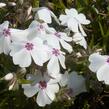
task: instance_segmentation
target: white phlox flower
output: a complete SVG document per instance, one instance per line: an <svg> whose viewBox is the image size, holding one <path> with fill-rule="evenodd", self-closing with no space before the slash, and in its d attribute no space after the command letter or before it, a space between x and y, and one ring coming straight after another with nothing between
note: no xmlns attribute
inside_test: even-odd
<svg viewBox="0 0 109 109"><path fill-rule="evenodd" d="M45 39L47 42L47 44L54 48L62 49L61 48L61 46L70 53L73 51L72 46L69 44L67 43L72 41L72 37L68 37L66 33L62 32L57 32L55 29L52 33L47 35Z"/></svg>
<svg viewBox="0 0 109 109"><path fill-rule="evenodd" d="M90 66L89 64L89 69L94 72L96 72L97 77L99 81L104 81L105 84L109 85L109 56L107 55L101 55L98 53L94 53L90 55L89 58Z"/></svg>
<svg viewBox="0 0 109 109"><path fill-rule="evenodd" d="M65 56L64 55L66 54L59 49L55 48L51 48L49 52L49 57L50 59L47 65L47 66L48 73L52 74L50 73L56 74L60 72L60 66L61 64L62 68L66 69L65 62Z"/></svg>
<svg viewBox="0 0 109 109"><path fill-rule="evenodd" d="M42 7L40 8L39 8L35 11L37 11L35 15L35 19L39 19L45 22L46 23L52 23L52 17L53 17L55 21L59 24L60 24L60 23L55 14L50 10L46 7Z"/></svg>
<svg viewBox="0 0 109 109"><path fill-rule="evenodd" d="M29 78L26 79L30 80L28 79L33 80L33 83L29 84L22 84L22 88L24 89L24 94L28 97L33 97L36 93L37 95L36 101L39 106L43 107L48 104L51 104L55 98L55 94L59 91L59 88L58 81L54 79L52 79L46 76L43 76L39 74L38 74L34 76L29 75Z"/></svg>
<svg viewBox="0 0 109 109"><path fill-rule="evenodd" d="M84 92L88 91L86 89L85 80L83 76L82 75L78 75L77 72L73 71L69 74L67 73L69 72L65 72L65 74L62 74L60 82L59 82L61 86L67 86L67 88L72 89L73 93L73 96L75 96L83 92Z"/></svg>
<svg viewBox="0 0 109 109"><path fill-rule="evenodd" d="M78 14L77 10L73 8L69 9L65 9L65 11L66 15L62 14L62 16L61 14L59 18L60 20L62 25L67 26L68 26L68 28L74 32L79 32L79 31L84 35L82 36L86 36L86 34L83 29L82 26L83 25L87 25L91 22L90 21L86 19L85 15L81 13Z"/></svg>
<svg viewBox="0 0 109 109"><path fill-rule="evenodd" d="M42 37L42 40L48 44L49 46L60 49L61 48L60 44L61 44L63 48L67 50L71 53L72 52L72 48L70 44L66 43L69 42L73 41L72 40L72 37L68 37L66 33L62 32L55 32L57 31L53 28L49 27L46 23L42 23L35 21L34 21L30 24L29 28L33 28L36 29L37 33L37 37L38 35L41 39Z"/></svg>
<svg viewBox="0 0 109 109"><path fill-rule="evenodd" d="M48 33L53 33L51 32L55 31L55 29L51 27L48 26L47 23L43 23L45 22L41 23L39 22L34 20L33 22L32 20L32 22L29 26L30 29L35 29L37 31L37 35L41 36L39 37L45 37L42 35L46 35Z"/></svg>
<svg viewBox="0 0 109 109"><path fill-rule="evenodd" d="M26 29L28 30L20 31L17 33L19 34L21 38L18 39L18 41L14 40L11 45L11 50L10 54L12 57L13 61L15 65L19 65L21 67L26 67L30 66L31 62L32 64L32 58L34 62L34 63L40 66L42 66L44 62L45 63L48 59L48 57L46 51L46 46L43 45L43 41L38 37L34 37L35 33L36 34L35 32L30 30L31 29Z"/></svg>
<svg viewBox="0 0 109 109"><path fill-rule="evenodd" d="M11 33L9 27L8 29L9 23L8 21L3 21L5 22L1 24L0 27L0 53L8 54L10 51L10 45L12 40L11 37Z"/></svg>
<svg viewBox="0 0 109 109"><path fill-rule="evenodd" d="M79 33L75 33L73 36L73 41L77 44L81 45L82 46L86 49L87 49L87 43L84 37L81 33L77 32Z"/></svg>

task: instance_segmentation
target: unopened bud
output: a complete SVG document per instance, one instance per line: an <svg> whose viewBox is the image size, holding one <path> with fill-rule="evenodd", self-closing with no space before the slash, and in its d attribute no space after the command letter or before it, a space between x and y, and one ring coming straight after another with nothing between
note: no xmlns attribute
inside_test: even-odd
<svg viewBox="0 0 109 109"><path fill-rule="evenodd" d="M15 84L15 80L9 87L9 90L12 90Z"/></svg>
<svg viewBox="0 0 109 109"><path fill-rule="evenodd" d="M8 2L8 5L11 6L16 6L16 3L14 2Z"/></svg>
<svg viewBox="0 0 109 109"><path fill-rule="evenodd" d="M22 5L24 2L24 0L19 0L19 3Z"/></svg>
<svg viewBox="0 0 109 109"><path fill-rule="evenodd" d="M25 74L26 72L26 68L21 68L20 70L21 74Z"/></svg>
<svg viewBox="0 0 109 109"><path fill-rule="evenodd" d="M7 5L4 3L0 3L0 8L5 7Z"/></svg>
<svg viewBox="0 0 109 109"><path fill-rule="evenodd" d="M83 57L82 56L80 52L79 52L76 53L77 58Z"/></svg>
<svg viewBox="0 0 109 109"><path fill-rule="evenodd" d="M4 80L10 81L10 79L11 81L14 76L12 73L8 73L8 74L4 76Z"/></svg>

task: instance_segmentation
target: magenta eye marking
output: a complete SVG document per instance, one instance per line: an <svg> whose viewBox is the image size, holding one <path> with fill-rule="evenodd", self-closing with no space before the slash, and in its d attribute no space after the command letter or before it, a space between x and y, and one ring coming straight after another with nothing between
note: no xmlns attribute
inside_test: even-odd
<svg viewBox="0 0 109 109"><path fill-rule="evenodd" d="M107 63L109 63L109 57L107 60Z"/></svg>
<svg viewBox="0 0 109 109"><path fill-rule="evenodd" d="M60 36L59 32L55 32L57 33L53 34L59 38L61 38L61 34Z"/></svg>
<svg viewBox="0 0 109 109"><path fill-rule="evenodd" d="M44 89L47 87L47 83L44 81L40 81L39 84L39 88Z"/></svg>
<svg viewBox="0 0 109 109"><path fill-rule="evenodd" d="M9 27L8 29L3 29L3 34L6 38L7 37L11 35Z"/></svg>
<svg viewBox="0 0 109 109"><path fill-rule="evenodd" d="M57 49L53 48L52 54L56 55L54 56L59 56L60 55L60 51Z"/></svg>
<svg viewBox="0 0 109 109"><path fill-rule="evenodd" d="M28 51L32 50L34 45L31 43L26 43L25 47Z"/></svg>

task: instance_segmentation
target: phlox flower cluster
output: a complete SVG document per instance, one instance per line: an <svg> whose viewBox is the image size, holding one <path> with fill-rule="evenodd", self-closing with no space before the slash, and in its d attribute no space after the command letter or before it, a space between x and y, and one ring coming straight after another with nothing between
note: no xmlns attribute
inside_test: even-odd
<svg viewBox="0 0 109 109"><path fill-rule="evenodd" d="M82 26L83 25L87 25L91 22L90 21L86 19L85 15L81 13L79 14L76 9L72 8L73 9L66 9L65 12L65 16L64 14L60 15L59 20L52 11L45 7L43 7L36 10L35 18L34 19L31 23L28 28L24 30L20 29L9 28L9 22L7 21L3 21L5 22L0 25L0 54L3 53L11 56L14 64L19 66L22 68L26 68L33 65L34 64L39 67L44 67L42 66L46 65L46 72L37 73L33 72L31 72L36 74L37 75L27 74L26 79L31 82L27 84L22 84L22 88L24 89L24 93L27 97L31 97L37 94L37 96L36 101L39 106L45 106L46 104L50 104L55 99L55 95L59 90L59 84L60 86L64 86L66 85L70 88L74 87L72 88L77 91L74 92L77 93L82 92L79 90L86 91L85 87L81 87L84 83L84 81L83 77L78 76L77 73L74 72L73 76L69 75L70 74L65 75L60 73L60 68L66 69L65 60L66 53L65 52L69 53L73 52L73 49L71 44L70 43L74 42L82 46L86 49L87 49L87 43L85 39L86 34ZM63 31L59 31L48 25L52 23L52 17L56 21L59 26L61 25L66 27L71 31L75 34L72 36ZM68 81L63 81L63 77L68 79ZM74 80L77 84L73 85Z"/></svg>

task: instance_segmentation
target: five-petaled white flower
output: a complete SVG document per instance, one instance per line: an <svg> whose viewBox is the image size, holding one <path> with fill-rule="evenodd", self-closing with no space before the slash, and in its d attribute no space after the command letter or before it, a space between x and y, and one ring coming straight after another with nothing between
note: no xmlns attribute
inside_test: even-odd
<svg viewBox="0 0 109 109"><path fill-rule="evenodd" d="M54 30L55 32L54 28L48 26L47 23L43 23L45 22L41 23L39 22L34 20L33 22L32 20L32 22L29 26L30 29L35 29L37 31L37 35L43 38L46 34L52 33Z"/></svg>
<svg viewBox="0 0 109 109"><path fill-rule="evenodd" d="M82 26L82 25L86 25L90 23L90 21L86 19L85 15L81 13L78 14L77 10L73 8L69 9L65 9L65 11L66 15L62 15L64 14L60 15L59 19L60 19L62 25L67 26L68 26L68 28L74 32L79 32L79 31L84 35L82 36L86 36L86 34L83 29Z"/></svg>
<svg viewBox="0 0 109 109"><path fill-rule="evenodd" d="M99 81L104 81L106 85L107 83L109 86L109 56L107 55L101 55L98 53L94 53L90 55L89 58L90 63L89 68L91 71L96 72L97 77Z"/></svg>
<svg viewBox="0 0 109 109"><path fill-rule="evenodd" d="M81 45L82 46L86 49L87 49L87 43L84 37L81 33L77 32L79 33L75 33L73 36L73 41L77 44Z"/></svg>
<svg viewBox="0 0 109 109"><path fill-rule="evenodd" d="M11 33L9 27L8 29L9 23L10 22L6 21L0 25L0 53L8 54L10 51L10 45L12 40L11 39Z"/></svg>
<svg viewBox="0 0 109 109"><path fill-rule="evenodd" d="M38 19L44 21L46 23L52 23L52 16L59 25L60 23L55 14L50 10L46 7L42 7L35 10L37 11L35 15L35 19Z"/></svg>
<svg viewBox="0 0 109 109"><path fill-rule="evenodd" d="M68 51L70 53L73 51L72 46L66 42L71 42L72 41L72 37L68 37L66 33L62 32L56 32L56 30L55 30L53 31L52 32L52 33L47 35L45 38L45 39L47 42L47 44L54 48L61 49L61 47L62 46L62 47ZM60 47L60 43L61 45L61 46Z"/></svg>
<svg viewBox="0 0 109 109"><path fill-rule="evenodd" d="M66 33L62 32L58 32L53 28L49 27L46 23L42 23L35 21L34 21L30 24L29 28L33 28L36 29L37 33L36 35L40 37L41 38L43 38L41 39L49 45L49 46L60 49L61 48L60 44L61 44L63 48L67 50L71 53L72 52L72 48L70 44L66 43L69 42L73 41L72 40L72 37L68 37Z"/></svg>
<svg viewBox="0 0 109 109"><path fill-rule="evenodd" d="M75 96L83 92L84 92L88 91L86 90L85 79L82 75L78 75L78 73L74 71L72 71L69 75L68 72L65 72L65 74L60 74L62 75L61 78L60 82L59 82L61 86L67 86L67 88L71 89L73 93L73 96Z"/></svg>
<svg viewBox="0 0 109 109"><path fill-rule="evenodd" d="M47 104L51 104L52 102L55 98L55 92L56 94L59 90L59 88L58 81L54 79L52 79L46 76L43 76L39 74L38 74L35 76L29 75L27 78L27 79L32 81L32 83L30 84L22 84L22 88L24 88L24 93L27 97L31 97L38 93L36 100L37 104L42 107L46 105Z"/></svg>
<svg viewBox="0 0 109 109"><path fill-rule="evenodd" d="M35 64L40 65L38 66L42 66L44 62L45 62L49 59L48 58L46 51L46 46L43 45L43 41L38 37L34 37L34 34L36 34L33 30L29 29L26 30L17 32L19 35L20 33L20 36L18 40L19 41L14 40L11 45L11 50L10 55L12 56L14 64L17 65L19 65L21 67L27 67L32 63L32 59L34 60Z"/></svg>
<svg viewBox="0 0 109 109"><path fill-rule="evenodd" d="M60 72L60 65L65 69L66 68L65 63L65 55L64 57L65 53L61 51L60 50L60 49L55 48L51 48L49 52L49 57L50 59L47 65L47 69L49 74L53 74L51 73L56 74Z"/></svg>

